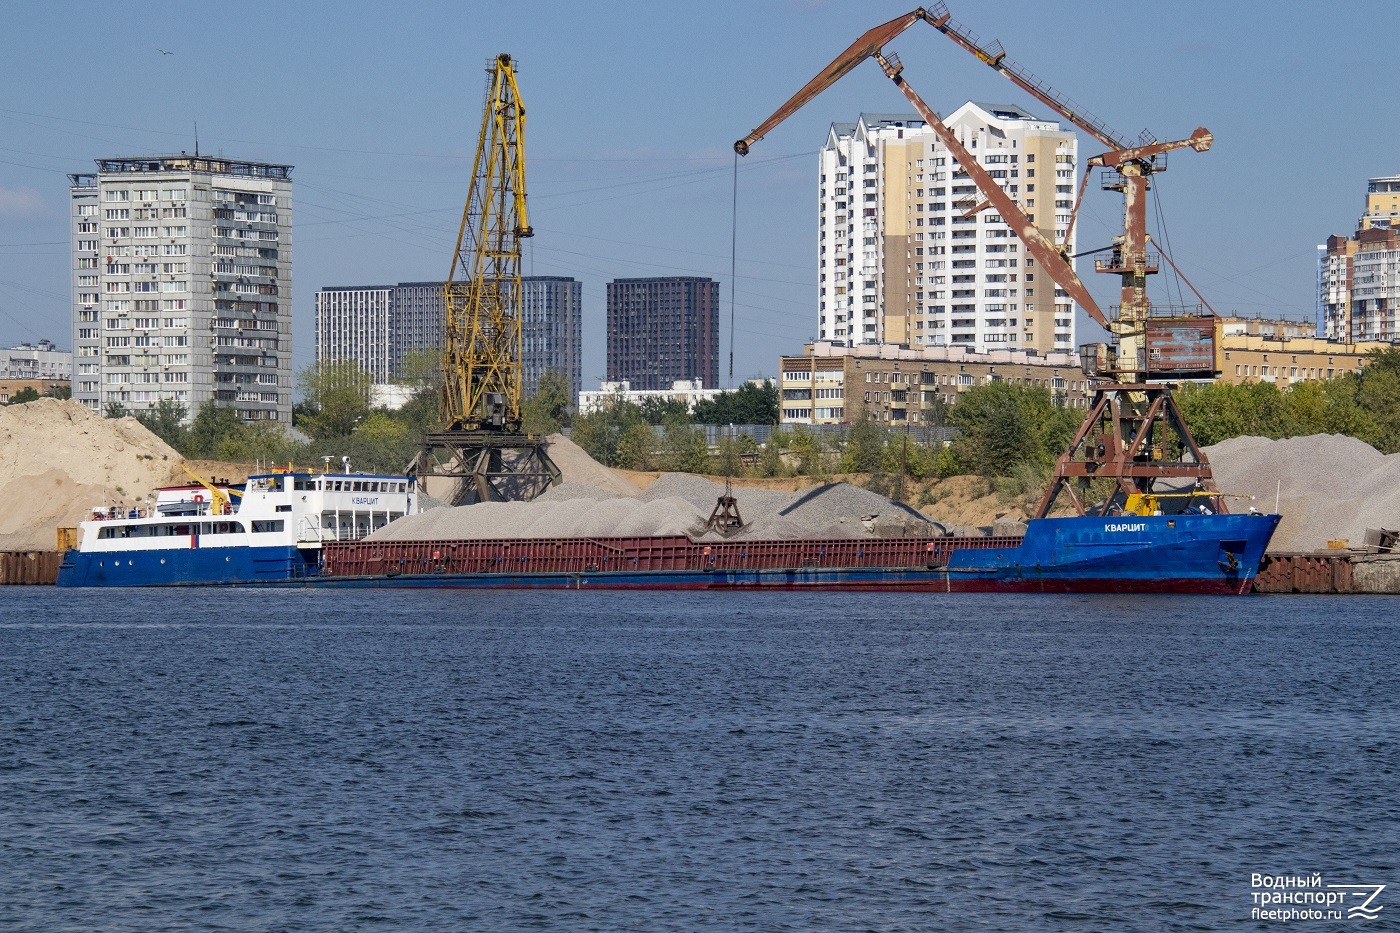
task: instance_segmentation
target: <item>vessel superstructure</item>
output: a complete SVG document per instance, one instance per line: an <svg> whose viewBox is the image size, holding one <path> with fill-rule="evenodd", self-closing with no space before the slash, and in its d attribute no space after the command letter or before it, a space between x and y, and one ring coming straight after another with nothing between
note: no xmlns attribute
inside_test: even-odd
<svg viewBox="0 0 1400 933"><path fill-rule="evenodd" d="M290 470L251 475L243 484L206 482L160 488L146 506L126 509L95 508L81 525L78 547L66 553L57 578L59 586L127 586L260 583L304 578L320 571L322 547L328 542L357 540L417 510L417 485L414 477L381 474L301 472Z"/></svg>

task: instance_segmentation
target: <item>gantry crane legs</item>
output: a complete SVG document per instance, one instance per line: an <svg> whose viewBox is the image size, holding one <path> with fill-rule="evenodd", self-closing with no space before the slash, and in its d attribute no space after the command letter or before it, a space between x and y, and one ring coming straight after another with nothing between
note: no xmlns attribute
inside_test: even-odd
<svg viewBox="0 0 1400 933"><path fill-rule="evenodd" d="M1188 490L1174 505L1224 511L1224 501L1215 493L1210 468L1171 397L1171 380L1215 377L1213 316L1176 312L1157 314L1147 298L1146 276L1158 271L1156 257L1147 251L1146 198L1152 173L1165 169L1165 153L1179 148L1207 151L1214 137L1202 127L1180 141L1129 143L1007 58L999 43L983 46L971 33L954 22L942 1L930 10L920 8L868 31L733 148L741 155L777 125L868 57L876 60L975 183L985 200L969 206L964 217L994 207L1025 245L1027 251L1061 289L1111 334L1112 345L1090 344L1080 348L1086 375L1110 381L1096 382L1093 401L1083 426L1059 462L1038 514L1048 516L1061 492L1066 492L1077 512L1121 510L1128 503L1151 502L1159 479ZM883 47L918 21L926 22L1110 149L1088 164L1114 170L1118 176L1105 186L1125 194L1124 233L1115 238L1111 260L1096 262L1096 271L1121 275L1121 305L1106 316L1081 282L1067 255L1066 243L1054 243L991 176L905 80L897 55L884 53ZM1077 494L1096 480L1110 480L1113 486L1095 506ZM1080 205L1078 200L1068 226L1071 230Z"/></svg>

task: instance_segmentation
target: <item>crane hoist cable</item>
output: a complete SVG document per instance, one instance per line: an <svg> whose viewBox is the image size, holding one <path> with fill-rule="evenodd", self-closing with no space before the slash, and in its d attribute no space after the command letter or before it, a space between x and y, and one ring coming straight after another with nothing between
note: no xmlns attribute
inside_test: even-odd
<svg viewBox="0 0 1400 933"><path fill-rule="evenodd" d="M731 301L731 313L729 341L728 389L734 390L734 353L735 309L737 277L736 273L737 253L737 188L739 155L736 151L734 155L732 189L731 224L731 277L730 281Z"/></svg>

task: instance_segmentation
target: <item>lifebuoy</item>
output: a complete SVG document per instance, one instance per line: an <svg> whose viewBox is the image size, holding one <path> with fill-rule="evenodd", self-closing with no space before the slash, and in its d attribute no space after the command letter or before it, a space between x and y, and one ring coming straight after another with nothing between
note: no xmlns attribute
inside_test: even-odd
<svg viewBox="0 0 1400 933"><path fill-rule="evenodd" d="M204 502L205 498L203 493L195 493L193 496L193 501L198 502Z"/></svg>

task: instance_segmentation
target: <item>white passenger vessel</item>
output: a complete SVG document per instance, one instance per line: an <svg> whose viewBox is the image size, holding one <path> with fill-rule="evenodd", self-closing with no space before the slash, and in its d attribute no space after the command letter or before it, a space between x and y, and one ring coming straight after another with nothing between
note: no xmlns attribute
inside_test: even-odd
<svg viewBox="0 0 1400 933"><path fill-rule="evenodd" d="M350 473L347 462L343 473L285 470L249 476L246 483L209 482L161 488L145 507L125 509L97 508L81 523L78 547L65 553L57 578L58 586L138 586L261 583L294 580L319 574L323 542L357 540L399 518L417 511L417 480L411 476Z"/></svg>

